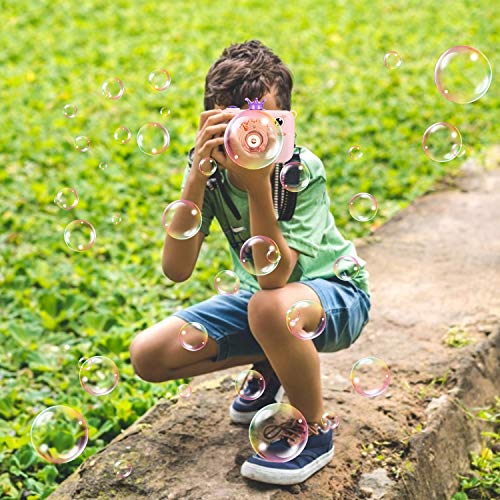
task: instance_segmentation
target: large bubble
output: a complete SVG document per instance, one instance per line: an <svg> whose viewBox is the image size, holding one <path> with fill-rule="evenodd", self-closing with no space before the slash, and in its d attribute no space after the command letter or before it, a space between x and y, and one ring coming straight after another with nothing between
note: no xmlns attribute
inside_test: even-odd
<svg viewBox="0 0 500 500"><path fill-rule="evenodd" d="M462 139L459 130L454 126L446 122L439 122L428 127L423 136L422 141L422 147L426 155L433 160L439 162L445 162L453 160L460 152L462 145Z"/></svg>
<svg viewBox="0 0 500 500"><path fill-rule="evenodd" d="M185 324L180 328L178 336L179 341L183 348L190 351L196 351L200 350L205 347L208 341L208 333L205 327L201 324L197 322L190 322Z"/></svg>
<svg viewBox="0 0 500 500"><path fill-rule="evenodd" d="M359 394L366 397L374 397L383 393L389 386L391 377L389 369L386 363L380 358L370 356L361 359L354 364L351 371L350 378L354 390Z"/></svg>
<svg viewBox="0 0 500 500"><path fill-rule="evenodd" d="M348 255L343 255L336 259L333 266L333 270L336 277L344 281L349 281L356 278L358 275L361 267L358 261L354 256Z"/></svg>
<svg viewBox="0 0 500 500"><path fill-rule="evenodd" d="M256 276L260 276L269 274L278 266L281 256L278 246L272 239L265 236L254 236L245 241L240 250L240 261L244 269L249 273Z"/></svg>
<svg viewBox="0 0 500 500"><path fill-rule="evenodd" d="M373 220L376 215L378 211L378 204L374 196L368 193L358 193L351 198L348 205L350 215L356 220L361 222L365 222Z"/></svg>
<svg viewBox="0 0 500 500"><path fill-rule="evenodd" d="M235 294L239 291L240 287L240 280L236 273L230 270L223 270L218 273L215 278L214 283L215 288L218 293L222 295Z"/></svg>
<svg viewBox="0 0 500 500"><path fill-rule="evenodd" d="M315 338L323 332L326 326L326 316L321 304L311 300L300 300L293 305L286 313L286 322L288 330L296 337L302 340L310 340Z"/></svg>
<svg viewBox="0 0 500 500"><path fill-rule="evenodd" d="M164 152L168 147L170 143L170 137L166 128L158 122L150 122L142 126L137 133L137 143L140 150L144 153L150 156L156 156Z"/></svg>
<svg viewBox="0 0 500 500"><path fill-rule="evenodd" d="M96 233L95 229L91 223L84 220L78 219L69 223L64 230L64 240L67 246L72 250L80 252L86 251L94 245L96 238Z"/></svg>
<svg viewBox="0 0 500 500"><path fill-rule="evenodd" d="M201 212L196 204L188 200L176 200L168 205L165 209L162 216L162 224L168 235L175 239L182 240L188 239L196 235L200 230L202 222L202 217Z"/></svg>

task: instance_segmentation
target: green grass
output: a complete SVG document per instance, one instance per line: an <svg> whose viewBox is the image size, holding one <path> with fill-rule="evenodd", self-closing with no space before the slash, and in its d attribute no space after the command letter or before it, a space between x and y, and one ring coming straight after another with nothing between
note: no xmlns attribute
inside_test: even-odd
<svg viewBox="0 0 500 500"><path fill-rule="evenodd" d="M9 0L1 2L0 151L0 288L0 497L37 499L46 495L80 463L132 423L174 386L146 384L133 375L127 351L133 335L179 308L210 296L213 276L230 263L220 232L203 249L196 272L189 282L175 286L162 276L160 266L162 242L161 213L165 205L178 197L186 153L193 141L201 108L204 77L211 63L228 44L257 37L274 49L290 66L296 79L293 107L297 112L298 143L309 147L325 161L333 212L340 228L348 238L365 234L373 227L350 220L346 207L351 195L366 190L377 197L381 209L372 226L380 224L433 185L440 176L458 170L462 159L443 164L429 161L419 145L424 130L435 121L449 121L459 128L469 151L480 159L496 139L494 127L499 105L495 81L487 95L471 105L455 105L440 96L433 83L433 68L440 54L453 45L470 44L482 50L496 68L500 29L493 2L420 1L403 4L395 1L323 2L214 1L206 2L98 1L62 2ZM66 404L81 410L90 424L90 442L82 457L68 464L53 467L36 456L29 443L29 428L38 411L53 404ZM121 124L136 132L145 121L164 121L158 111L165 105L172 110L165 122L172 137L169 151L155 159L138 152L134 140L122 147L114 143L112 133ZM78 358L99 354L112 358L119 367L122 382L109 396L91 398L78 383ZM67 249L61 236L65 225L75 218L89 219L97 229L97 242L92 250L76 254ZM155 93L147 85L147 74L156 67L166 67L172 74L172 87L164 93ZM51 202L60 187L73 186L80 195L80 204L69 213L59 209ZM99 91L104 80L114 75L124 80L126 91L121 101L106 101ZM383 65L383 55L395 49L404 57L402 67L389 72ZM93 140L90 153L76 153L71 140L82 133ZM358 161L348 160L347 151L354 143L361 146L365 155ZM68 121L61 111L66 103L78 105L78 116ZM116 211L122 215L122 224L114 225L109 220ZM109 162L108 170L97 169L100 160Z"/></svg>

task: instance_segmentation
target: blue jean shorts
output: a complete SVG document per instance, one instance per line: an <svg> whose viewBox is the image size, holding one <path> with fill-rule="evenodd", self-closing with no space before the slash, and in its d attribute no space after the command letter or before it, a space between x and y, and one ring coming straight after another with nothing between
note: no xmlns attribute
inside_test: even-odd
<svg viewBox="0 0 500 500"><path fill-rule="evenodd" d="M248 322L248 303L254 293L246 290L241 290L235 295L217 295L173 314L188 322L197 322L205 326L209 336L218 343L218 355L215 361L225 360L233 357L244 356L262 356L264 352L252 334ZM315 279L301 282L314 290L320 299L323 308L326 314L327 324L324 332L312 340L318 352L333 352L348 348L359 336L362 330L369 320L370 298L365 292L350 282L340 280L335 277L331 279Z"/></svg>

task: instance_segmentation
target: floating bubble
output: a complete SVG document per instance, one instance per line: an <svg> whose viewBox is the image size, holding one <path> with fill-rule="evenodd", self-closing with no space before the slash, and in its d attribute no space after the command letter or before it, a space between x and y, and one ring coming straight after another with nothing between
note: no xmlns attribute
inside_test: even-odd
<svg viewBox="0 0 500 500"><path fill-rule="evenodd" d="M189 322L182 326L179 332L178 337L181 344L184 348L190 351L197 351L202 349L207 344L208 338L208 333L205 327L201 324L197 322Z"/></svg>
<svg viewBox="0 0 500 500"><path fill-rule="evenodd" d="M240 287L240 280L236 273L230 270L225 270L218 273L215 278L214 282L215 288L218 293L222 295L235 294L239 291Z"/></svg>
<svg viewBox="0 0 500 500"><path fill-rule="evenodd" d="M169 236L175 239L182 240L188 239L196 235L200 230L202 222L202 217L201 212L195 203L188 200L178 200L169 204L165 209L162 216L162 224Z"/></svg>
<svg viewBox="0 0 500 500"><path fill-rule="evenodd" d="M293 305L286 313L286 322L288 330L296 337L302 340L310 340L319 336L324 330L326 326L326 314L320 303L310 300L300 300Z"/></svg>
<svg viewBox="0 0 500 500"><path fill-rule="evenodd" d="M115 130L114 135L114 140L121 144L125 144L129 142L132 136L131 132L127 127L123 126L120 126Z"/></svg>
<svg viewBox="0 0 500 500"><path fill-rule="evenodd" d="M164 152L168 147L170 143L170 137L166 128L158 122L150 122L142 126L137 133L137 143L140 150L144 153L150 156L155 156Z"/></svg>
<svg viewBox="0 0 500 500"><path fill-rule="evenodd" d="M31 442L36 452L45 460L54 464L60 464L72 461L80 455L85 449L88 439L88 428L87 423L82 415L74 409L63 405L57 405L45 409L35 418L31 427Z"/></svg>
<svg viewBox="0 0 500 500"><path fill-rule="evenodd" d="M240 252L240 261L244 269L249 273L256 276L260 276L269 274L278 266L281 256L278 246L272 239L265 236L253 236L246 241L242 246Z"/></svg>
<svg viewBox="0 0 500 500"><path fill-rule="evenodd" d="M336 415L334 413L326 412L321 418L321 425L325 428L334 430L335 429L339 427L340 423L340 418Z"/></svg>
<svg viewBox="0 0 500 500"><path fill-rule="evenodd" d="M117 385L119 380L119 372L115 363L109 358L102 356L93 356L85 361L80 368L79 376L81 385L84 390L91 395L96 396L100 396L105 395L113 391Z"/></svg>
<svg viewBox="0 0 500 500"><path fill-rule="evenodd" d="M148 77L148 81L153 90L158 91L163 91L167 90L171 82L171 78L170 74L166 69L160 68L161 69L156 69L150 73Z"/></svg>
<svg viewBox="0 0 500 500"><path fill-rule="evenodd" d="M64 230L64 240L67 246L72 250L82 252L88 250L94 245L96 238L96 233L92 224L84 220L78 219L69 223Z"/></svg>
<svg viewBox="0 0 500 500"><path fill-rule="evenodd" d="M399 53L395 51L390 51L385 54L384 59L384 65L389 69L395 69L402 65L402 59Z"/></svg>
<svg viewBox="0 0 500 500"><path fill-rule="evenodd" d="M182 384L177 387L178 394L179 396L186 399L190 397L192 393L192 388L190 385L186 384Z"/></svg>
<svg viewBox="0 0 500 500"><path fill-rule="evenodd" d="M218 166L217 162L213 159L210 157L206 157L201 160L198 167L199 171L204 175L208 177L212 175L216 170Z"/></svg>
<svg viewBox="0 0 500 500"><path fill-rule="evenodd" d="M350 378L354 390L361 395L367 397L374 397L383 393L389 386L391 377L389 369L386 363L380 358L370 356L361 359L354 364L351 371Z"/></svg>
<svg viewBox="0 0 500 500"><path fill-rule="evenodd" d="M164 117L168 117L170 115L171 111L168 107L162 107L160 110L160 115L162 115Z"/></svg>
<svg viewBox="0 0 500 500"><path fill-rule="evenodd" d="M224 143L227 155L233 162L242 167L249 169L258 169L263 168L275 161L281 151L283 144L283 136L281 128L272 115L263 110L253 109L249 109L240 112L230 121L226 129L224 137Z"/></svg>
<svg viewBox="0 0 500 500"><path fill-rule="evenodd" d="M99 163L98 167L102 170L106 170L108 167L109 166L107 162L103 161Z"/></svg>
<svg viewBox="0 0 500 500"><path fill-rule="evenodd" d="M120 214L118 213L113 213L111 217L111 222L116 225L120 224L122 222L122 218Z"/></svg>
<svg viewBox="0 0 500 500"><path fill-rule="evenodd" d="M348 155L350 159L354 159L355 160L359 159L363 156L363 152L360 146L357 145L351 146L348 151Z"/></svg>
<svg viewBox="0 0 500 500"><path fill-rule="evenodd" d="M484 54L477 49L469 46L455 46L444 52L439 58L435 67L434 78L438 91L448 100L457 103L462 104L474 102L483 96L489 89L492 79L492 71L490 63Z"/></svg>
<svg viewBox="0 0 500 500"><path fill-rule="evenodd" d="M462 146L462 139L459 130L454 126L446 122L439 122L428 127L423 136L422 141L422 148L427 156L434 161L441 162L445 162L450 161L458 155Z"/></svg>
<svg viewBox="0 0 500 500"><path fill-rule="evenodd" d="M124 87L123 83L120 79L116 78L110 78L104 82L101 88L102 90L102 94L107 98L111 100L117 100L121 98L124 92Z"/></svg>
<svg viewBox="0 0 500 500"><path fill-rule="evenodd" d="M374 196L368 193L358 193L351 198L348 205L350 215L356 220L361 222L365 222L373 220L376 215L378 211L378 204Z"/></svg>
<svg viewBox="0 0 500 500"><path fill-rule="evenodd" d="M72 188L63 188L59 191L54 199L54 203L60 208L65 210L69 210L77 206L79 199L77 192Z"/></svg>
<svg viewBox="0 0 500 500"><path fill-rule="evenodd" d="M120 479L124 479L130 476L133 471L133 467L129 461L125 460L119 460L114 463L114 464L113 468L115 476L119 478Z"/></svg>
<svg viewBox="0 0 500 500"><path fill-rule="evenodd" d="M303 415L294 407L285 403L275 403L264 407L256 413L251 422L249 428L249 437L251 446L257 454L266 460L280 463L287 462L293 459L303 451L308 439L308 425Z"/></svg>
<svg viewBox="0 0 500 500"><path fill-rule="evenodd" d="M74 143L75 149L80 152L88 152L91 146L91 142L89 138L85 136L79 136L75 138Z"/></svg>
<svg viewBox="0 0 500 500"><path fill-rule="evenodd" d="M264 377L257 370L244 370L238 374L235 380L235 384L236 394L241 398L245 400L256 400L263 394L266 385Z"/></svg>
<svg viewBox="0 0 500 500"><path fill-rule="evenodd" d="M306 165L296 161L285 164L280 173L280 181L283 188L291 192L299 192L304 190L309 184L311 177L310 172Z"/></svg>
<svg viewBox="0 0 500 500"><path fill-rule="evenodd" d="M77 114L77 110L78 112L77 106L72 104L66 104L63 108L63 112L66 117L72 119L70 118L74 118Z"/></svg>
<svg viewBox="0 0 500 500"><path fill-rule="evenodd" d="M349 281L357 277L359 273L360 269L360 265L356 258L350 255L343 255L336 259L333 266L333 270L336 277L344 281Z"/></svg>

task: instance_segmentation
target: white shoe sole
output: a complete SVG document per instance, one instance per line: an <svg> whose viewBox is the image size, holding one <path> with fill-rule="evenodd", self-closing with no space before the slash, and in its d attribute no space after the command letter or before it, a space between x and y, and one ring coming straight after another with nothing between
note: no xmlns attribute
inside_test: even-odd
<svg viewBox="0 0 500 500"><path fill-rule="evenodd" d="M319 457L299 470L284 470L269 468L247 462L244 462L241 468L241 475L249 479L270 484L285 485L291 485L301 483L328 464L332 459L334 455L334 445L329 452Z"/></svg>
<svg viewBox="0 0 500 500"><path fill-rule="evenodd" d="M240 412L234 409L231 403L229 411L230 420L234 423L245 424L249 424L255 415L259 410L252 412ZM280 386L274 398L276 403L278 403L282 401L285 392L283 386Z"/></svg>

